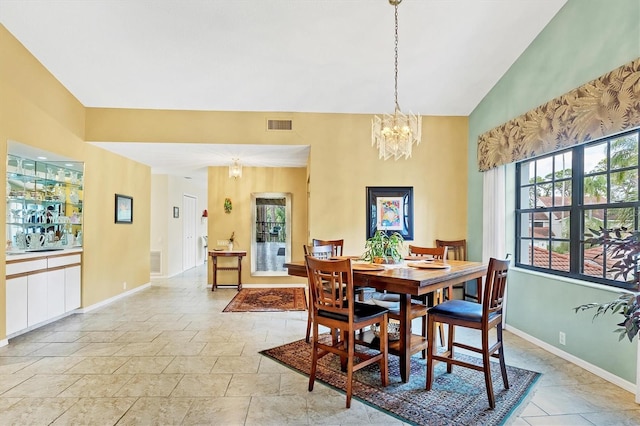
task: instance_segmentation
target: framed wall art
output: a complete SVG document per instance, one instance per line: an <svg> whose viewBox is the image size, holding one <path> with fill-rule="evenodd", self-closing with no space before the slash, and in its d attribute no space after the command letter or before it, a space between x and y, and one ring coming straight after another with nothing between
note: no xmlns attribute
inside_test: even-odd
<svg viewBox="0 0 640 426"><path fill-rule="evenodd" d="M405 240L413 240L413 187L367 187L366 190L367 215L366 220L367 225L366 238L370 238L375 234L376 230L384 230L390 233L397 232L401 234Z"/></svg>
<svg viewBox="0 0 640 426"><path fill-rule="evenodd" d="M131 224L133 220L133 198L129 196L119 194L115 194L115 223Z"/></svg>

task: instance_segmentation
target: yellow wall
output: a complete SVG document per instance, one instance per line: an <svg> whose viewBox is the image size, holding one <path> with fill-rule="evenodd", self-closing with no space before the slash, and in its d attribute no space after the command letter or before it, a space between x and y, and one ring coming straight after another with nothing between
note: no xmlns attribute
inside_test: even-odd
<svg viewBox="0 0 640 426"><path fill-rule="evenodd" d="M251 255L250 251L252 218L251 193L260 192L280 192L291 193L292 216L291 228L292 259L303 259L303 246L306 242L307 221L306 194L306 168L267 168L243 167L243 176L239 179L230 179L228 175L228 167L210 167L208 172L209 204L208 232L210 249L215 248L217 240L226 240L235 231L234 248L248 251L242 263L242 283L282 284L302 282L301 279L287 276L267 277L250 277ZM237 273L221 271L218 275L218 283L237 283ZM224 213L223 205L225 197L232 200L232 211L228 214ZM225 264L236 263L236 258L219 260ZM211 283L211 267L209 267L208 278Z"/></svg>
<svg viewBox="0 0 640 426"><path fill-rule="evenodd" d="M87 139L101 141L170 142L304 145L311 146L309 170L309 235L305 238L345 239L345 252L349 254L361 254L364 248L366 221L366 186L414 186L415 244L429 246L434 244L436 239L461 239L466 237L467 162L466 145L468 122L467 117L423 117L423 142L417 146L411 159L385 162L378 159L377 151L371 146L370 115L345 114L233 112L204 112L186 111L106 109L87 109ZM288 118L293 120L293 131L265 131L268 118ZM212 182L210 176L209 207L212 211L219 207L219 201L212 194L218 184L229 180L225 169L220 172L221 180ZM240 195L242 200L249 200L249 190Z"/></svg>
<svg viewBox="0 0 640 426"><path fill-rule="evenodd" d="M248 206L251 191L280 191L280 187L293 187L283 192L309 193L308 201L295 211L293 258L301 257L303 243L312 238L331 239L344 237L346 254L361 254L364 247L365 231L365 186L414 186L415 245L433 245L436 238L457 239L466 237L467 181L466 173L468 121L466 117L423 117L423 140L410 160L380 161L370 141L371 115L343 114L236 112L214 112L85 108L36 61L4 28L0 27L0 146L6 150L6 139L12 139L75 158L86 162L85 193L85 245L83 281L83 306L91 305L123 292L122 285L126 281L129 289L149 282L150 218L150 171L147 167L88 145L84 141L166 142L306 145L311 147L309 167L298 172L279 169L266 170L246 168L237 188L231 190L226 168L211 168L209 175L209 213L221 208L220 200L228 190L234 199L234 210ZM134 223L130 225L113 225L113 198L115 192L134 196ZM293 119L293 131L266 131L266 119ZM210 240L225 236L226 225L220 228L209 218ZM0 290L0 336L4 335L4 286ZM247 248L249 234L239 233L239 243ZM273 282L294 281L299 279L280 277ZM231 220L244 220L249 215L244 213ZM231 223L237 232L242 229L239 224ZM297 194L293 205L300 206ZM255 281L246 275L246 282Z"/></svg>
<svg viewBox="0 0 640 426"><path fill-rule="evenodd" d="M149 282L149 171L147 167L104 151L84 143L85 108L0 24L0 130L0 152L7 154L7 140L13 140L85 162L84 221L84 237L82 305L87 306L123 292L122 283L127 280L129 289ZM135 200L134 225L114 225L113 198L116 192L133 195ZM6 335L5 284L4 278L0 283L0 340ZM3 176L6 172L6 161L1 161L0 172ZM6 205L0 207L1 217L5 217ZM3 226L0 234L7 240L6 230Z"/></svg>

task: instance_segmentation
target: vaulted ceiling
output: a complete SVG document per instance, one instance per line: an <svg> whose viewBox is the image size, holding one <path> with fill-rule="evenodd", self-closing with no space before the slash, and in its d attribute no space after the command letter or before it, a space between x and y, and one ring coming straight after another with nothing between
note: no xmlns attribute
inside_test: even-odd
<svg viewBox="0 0 640 426"><path fill-rule="evenodd" d="M121 1L99 0L0 0L0 22L86 107L204 110L362 113L373 114L393 111L394 48L394 9L387 0L133 0ZM404 0L399 7L399 100L402 110L427 115L468 115L566 2L566 0ZM231 156L249 156L251 152L239 152L241 147L214 145L190 155L185 148L155 157L134 144L101 144L109 149L149 165L154 173L185 174L191 166L229 164ZM283 152L261 150L255 165L281 165ZM290 156L307 159L297 146ZM180 171L172 169L171 160L181 167ZM163 144L168 150L179 144Z"/></svg>

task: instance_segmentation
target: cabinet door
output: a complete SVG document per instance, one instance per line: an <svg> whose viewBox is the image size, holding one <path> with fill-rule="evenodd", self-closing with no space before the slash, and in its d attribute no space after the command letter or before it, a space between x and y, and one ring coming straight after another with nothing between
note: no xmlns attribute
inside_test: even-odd
<svg viewBox="0 0 640 426"><path fill-rule="evenodd" d="M73 267L65 268L65 311L67 312L79 308L81 304L81 266L75 266Z"/></svg>
<svg viewBox="0 0 640 426"><path fill-rule="evenodd" d="M59 269L47 272L47 319L54 318L65 313L65 269Z"/></svg>
<svg viewBox="0 0 640 426"><path fill-rule="evenodd" d="M47 273L45 272L33 274L27 276L28 287L28 325L29 327L44 321L48 318L47 313Z"/></svg>
<svg viewBox="0 0 640 426"><path fill-rule="evenodd" d="M6 334L8 335L27 328L27 300L28 289L27 276L10 279L6 281Z"/></svg>

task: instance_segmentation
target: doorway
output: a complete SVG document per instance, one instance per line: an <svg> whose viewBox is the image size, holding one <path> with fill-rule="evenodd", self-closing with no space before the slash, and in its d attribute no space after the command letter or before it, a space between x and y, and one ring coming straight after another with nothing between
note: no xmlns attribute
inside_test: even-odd
<svg viewBox="0 0 640 426"><path fill-rule="evenodd" d="M251 274L257 276L287 276L287 271L283 263L290 261L291 239L291 193L251 193L252 221L251 246Z"/></svg>
<svg viewBox="0 0 640 426"><path fill-rule="evenodd" d="M183 272L196 266L197 247L196 224L196 198L188 195L183 195L182 211L183 233Z"/></svg>

